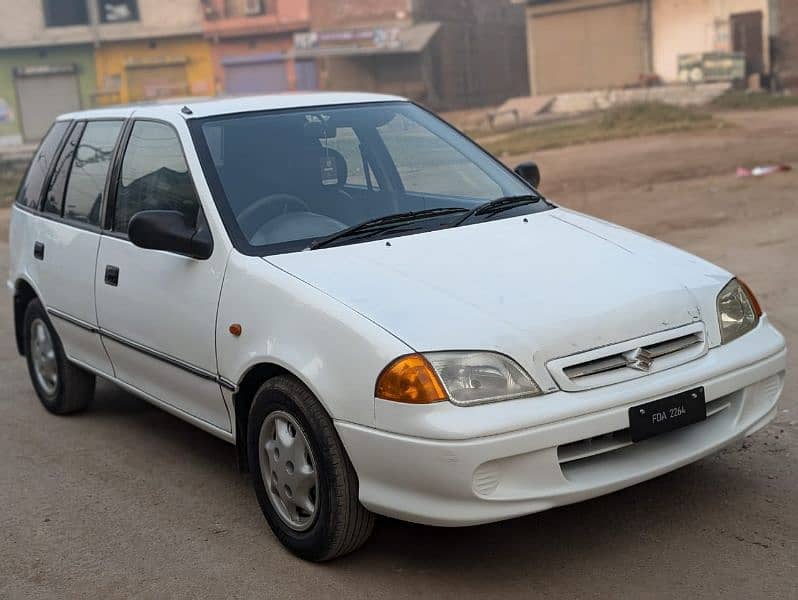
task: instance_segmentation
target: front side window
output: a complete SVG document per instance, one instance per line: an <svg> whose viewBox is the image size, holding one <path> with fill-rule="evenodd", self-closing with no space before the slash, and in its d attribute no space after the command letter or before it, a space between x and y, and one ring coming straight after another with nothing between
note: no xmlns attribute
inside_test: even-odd
<svg viewBox="0 0 798 600"><path fill-rule="evenodd" d="M94 226L99 226L104 190L116 143L123 125L123 121L96 121L87 123L79 144L75 150L69 175L65 194L63 215L66 219Z"/></svg>
<svg viewBox="0 0 798 600"><path fill-rule="evenodd" d="M466 212L488 202L507 197L528 197L537 193L464 136L429 113L408 102L395 102L332 107L308 108L243 115L213 117L190 122L203 167L229 229L238 246L252 255L300 251L327 237L374 219L412 212L434 213L429 219L424 216L410 227L390 229L391 235L428 231L453 225ZM498 218L547 209L549 204L529 202L514 212L503 213Z"/></svg>
<svg viewBox="0 0 798 600"><path fill-rule="evenodd" d="M164 210L177 211L183 214L187 224L192 226L196 224L199 211L199 203L177 133L171 126L159 122L139 121L134 124L124 156L117 190L113 228L116 232L127 233L130 220L137 213L146 210Z"/></svg>
<svg viewBox="0 0 798 600"><path fill-rule="evenodd" d="M64 135L69 127L70 122L58 121L51 128L45 137L30 164L24 180L19 190L16 202L21 205L31 209L38 209L44 184Z"/></svg>

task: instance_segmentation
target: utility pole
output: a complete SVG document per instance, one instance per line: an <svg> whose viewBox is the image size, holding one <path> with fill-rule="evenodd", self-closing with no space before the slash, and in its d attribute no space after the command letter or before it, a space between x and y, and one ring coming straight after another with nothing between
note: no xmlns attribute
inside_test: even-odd
<svg viewBox="0 0 798 600"><path fill-rule="evenodd" d="M84 0L87 4L87 11L89 18L89 25L92 33L93 43L95 48L99 47L101 43L99 26L100 24L99 0Z"/></svg>

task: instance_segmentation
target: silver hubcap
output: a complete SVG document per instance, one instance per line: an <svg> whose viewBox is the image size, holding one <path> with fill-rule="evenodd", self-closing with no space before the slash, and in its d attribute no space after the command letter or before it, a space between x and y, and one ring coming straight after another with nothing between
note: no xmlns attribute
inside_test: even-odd
<svg viewBox="0 0 798 600"><path fill-rule="evenodd" d="M272 505L285 523L294 530L301 531L308 529L314 522L318 505L318 477L315 461L308 441L299 424L294 417L284 411L275 411L267 416L262 426L259 438L260 467L263 481Z"/></svg>
<svg viewBox="0 0 798 600"><path fill-rule="evenodd" d="M31 324L31 357L37 382L47 395L55 394L58 384L58 376L57 361L54 344L48 327L41 319L37 318Z"/></svg>

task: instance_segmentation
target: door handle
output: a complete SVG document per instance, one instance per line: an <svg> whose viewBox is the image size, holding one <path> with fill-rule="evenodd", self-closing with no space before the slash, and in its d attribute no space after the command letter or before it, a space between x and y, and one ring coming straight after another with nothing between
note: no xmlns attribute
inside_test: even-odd
<svg viewBox="0 0 798 600"><path fill-rule="evenodd" d="M105 271L105 275L104 280L107 285L115 287L118 286L119 278L119 268L112 265L107 265Z"/></svg>
<svg viewBox="0 0 798 600"><path fill-rule="evenodd" d="M35 242L34 247L34 258L38 260L44 260L44 256L45 248L44 244L40 242Z"/></svg>

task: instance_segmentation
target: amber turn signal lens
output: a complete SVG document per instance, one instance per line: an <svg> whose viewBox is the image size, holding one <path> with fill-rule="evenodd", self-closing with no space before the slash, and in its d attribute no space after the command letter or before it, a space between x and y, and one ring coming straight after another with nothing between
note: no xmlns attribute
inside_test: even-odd
<svg viewBox="0 0 798 600"><path fill-rule="evenodd" d="M386 367L378 378L375 392L377 397L386 400L414 404L425 404L438 402L446 400L447 396L443 385L429 362L421 355L415 354L399 358Z"/></svg>
<svg viewBox="0 0 798 600"><path fill-rule="evenodd" d="M740 285L746 293L751 303L753 309L757 317L761 317L763 315L763 311L760 305L758 300L749 286L742 280L738 276L737 280Z"/></svg>

